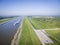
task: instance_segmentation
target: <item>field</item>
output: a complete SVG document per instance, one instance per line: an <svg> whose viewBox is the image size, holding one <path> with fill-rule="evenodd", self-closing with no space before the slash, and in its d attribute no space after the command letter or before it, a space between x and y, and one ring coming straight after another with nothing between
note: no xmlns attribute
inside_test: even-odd
<svg viewBox="0 0 60 45"><path fill-rule="evenodd" d="M60 18L56 17L38 17L40 18L32 17L27 18L29 19L31 23L34 27L36 29L45 29L56 28L60 28Z"/></svg>
<svg viewBox="0 0 60 45"><path fill-rule="evenodd" d="M29 22L27 18L24 18L22 25L22 33L20 38L19 45L41 45L40 41L35 33L32 28L30 23Z"/></svg>
<svg viewBox="0 0 60 45"><path fill-rule="evenodd" d="M48 34L50 38L54 41L54 44L46 44L49 45L60 45L60 30L45 30Z"/></svg>
<svg viewBox="0 0 60 45"><path fill-rule="evenodd" d="M48 37L52 39L53 43L53 44L50 43L45 45L60 45L60 35L59 37L60 33L60 29L57 29L56 31L56 28L60 28L60 17L28 17L29 20L33 27L37 30L43 29L45 30L47 34L48 34ZM51 29L52 30L46 30L44 29ZM53 30L54 28L55 30Z"/></svg>

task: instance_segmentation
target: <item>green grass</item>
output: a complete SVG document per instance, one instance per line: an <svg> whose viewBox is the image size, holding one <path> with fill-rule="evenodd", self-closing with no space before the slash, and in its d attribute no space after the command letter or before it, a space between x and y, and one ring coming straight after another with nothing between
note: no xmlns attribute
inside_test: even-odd
<svg viewBox="0 0 60 45"><path fill-rule="evenodd" d="M43 17L37 18L30 18L32 17L28 18L33 26L35 27L33 28L40 29L45 29L56 28L60 28L60 17L59 19L57 18L41 18Z"/></svg>
<svg viewBox="0 0 60 45"><path fill-rule="evenodd" d="M46 31L49 35L49 36L54 42L54 44L46 44L49 45L60 45L60 30L46 30Z"/></svg>
<svg viewBox="0 0 60 45"><path fill-rule="evenodd" d="M0 22L0 24L2 24L11 20L13 18L4 18L6 19L1 19Z"/></svg>
<svg viewBox="0 0 60 45"><path fill-rule="evenodd" d="M19 45L41 45L41 43L37 36L33 30L30 23L29 22L27 18L24 18L22 25L22 32L21 37L19 43Z"/></svg>

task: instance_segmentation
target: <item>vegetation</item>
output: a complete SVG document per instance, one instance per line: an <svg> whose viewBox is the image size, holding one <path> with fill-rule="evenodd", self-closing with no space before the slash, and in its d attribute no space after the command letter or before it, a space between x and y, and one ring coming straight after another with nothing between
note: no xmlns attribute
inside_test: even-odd
<svg viewBox="0 0 60 45"><path fill-rule="evenodd" d="M20 38L19 45L41 45L40 41L35 33L32 28L30 23L29 22L27 18L26 17L23 21L22 26L22 33Z"/></svg>
<svg viewBox="0 0 60 45"><path fill-rule="evenodd" d="M60 28L60 17L55 17L49 18L51 17L28 17L29 20L35 29L47 29L56 28ZM60 33L60 30L46 30L46 31L51 39L52 39L53 43L54 44L51 43L45 45L60 45L60 35L59 37Z"/></svg>
<svg viewBox="0 0 60 45"><path fill-rule="evenodd" d="M0 24L2 24L11 20L12 19L14 18L2 18L4 19L0 19Z"/></svg>
<svg viewBox="0 0 60 45"><path fill-rule="evenodd" d="M31 23L34 27L34 28L39 29L45 29L56 28L60 28L60 18L52 17L54 18L42 17L38 18L32 17L27 18L29 19Z"/></svg>
<svg viewBox="0 0 60 45"><path fill-rule="evenodd" d="M59 37L60 33L60 30L46 30L46 31L49 35L49 37L53 40L54 44L46 44L49 45L60 45L60 35Z"/></svg>
<svg viewBox="0 0 60 45"><path fill-rule="evenodd" d="M60 17L56 17L56 25L59 29L60 27Z"/></svg>

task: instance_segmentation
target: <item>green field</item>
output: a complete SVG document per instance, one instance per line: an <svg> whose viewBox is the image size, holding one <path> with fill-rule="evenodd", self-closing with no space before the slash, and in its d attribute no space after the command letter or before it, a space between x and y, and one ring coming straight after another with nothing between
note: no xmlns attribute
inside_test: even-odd
<svg viewBox="0 0 60 45"><path fill-rule="evenodd" d="M41 45L41 43L37 36L33 30L30 23L29 22L27 18L24 18L22 25L22 33L20 38L19 45Z"/></svg>
<svg viewBox="0 0 60 45"><path fill-rule="evenodd" d="M28 18L33 26L34 26L35 29L45 29L56 28L60 28L60 18L56 17L58 18L55 17L51 18L39 17L41 18L29 17Z"/></svg>
<svg viewBox="0 0 60 45"><path fill-rule="evenodd" d="M56 28L60 28L60 17L47 18L43 17L35 18L37 17L28 17L28 18L30 22L33 26L35 29L51 29ZM49 43L51 44L45 44L48 45L60 45L60 30L45 30L50 38L52 39L53 43L54 44Z"/></svg>
<svg viewBox="0 0 60 45"><path fill-rule="evenodd" d="M45 30L48 34L51 39L53 40L54 44L46 44L49 45L60 45L60 30Z"/></svg>

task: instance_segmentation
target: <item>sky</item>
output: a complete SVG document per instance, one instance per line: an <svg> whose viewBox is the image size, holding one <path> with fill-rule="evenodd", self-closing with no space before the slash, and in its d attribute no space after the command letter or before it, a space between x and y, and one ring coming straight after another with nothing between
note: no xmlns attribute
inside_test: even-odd
<svg viewBox="0 0 60 45"><path fill-rule="evenodd" d="M0 15L60 15L60 0L0 0Z"/></svg>

